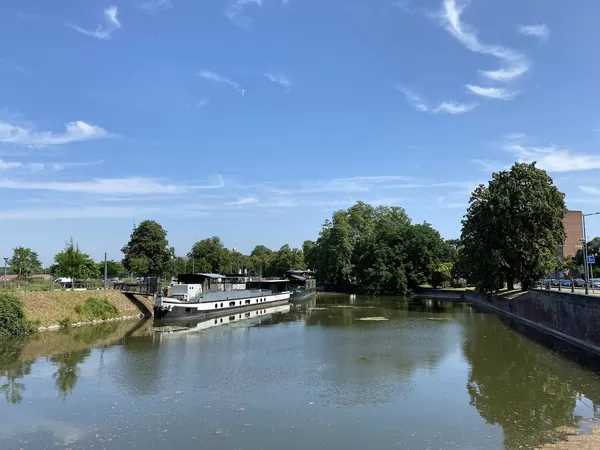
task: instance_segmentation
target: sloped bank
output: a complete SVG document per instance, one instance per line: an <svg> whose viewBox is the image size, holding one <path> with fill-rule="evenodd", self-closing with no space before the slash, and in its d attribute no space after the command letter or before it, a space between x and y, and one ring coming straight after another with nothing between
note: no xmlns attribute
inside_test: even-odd
<svg viewBox="0 0 600 450"><path fill-rule="evenodd" d="M106 290L104 291L66 291L44 292L24 292L5 294L13 297L20 302L27 324L32 328L40 330L53 329L68 326L81 325L114 320L118 320L151 316L153 304L151 297L129 295L116 291Z"/></svg>
<svg viewBox="0 0 600 450"><path fill-rule="evenodd" d="M570 343L600 357L600 298L573 293L540 290L536 289L511 298L483 295L473 291L460 291L425 289L416 294L419 296L452 299L467 302L517 320Z"/></svg>

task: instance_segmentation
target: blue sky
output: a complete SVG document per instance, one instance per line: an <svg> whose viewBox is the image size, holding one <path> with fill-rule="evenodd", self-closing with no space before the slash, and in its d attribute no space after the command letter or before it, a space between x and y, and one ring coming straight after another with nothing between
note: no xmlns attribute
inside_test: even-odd
<svg viewBox="0 0 600 450"><path fill-rule="evenodd" d="M304 239L315 239L323 221L335 210L347 207L357 200L404 207L415 222L429 221L447 238L458 237L470 191L496 171L519 161L538 161L567 195L569 209L600 211L600 104L598 51L600 4L594 0L580 0L575 7L545 0L473 0L469 3L452 0L330 0L106 0L11 0L0 3L0 196L0 254L9 256L16 245L32 247L48 265L71 235L90 256L119 259L134 223L150 217L162 223L178 254L185 255L195 240L219 234L227 245L248 253L256 243L276 248L286 243L299 247ZM589 235L600 235L600 216L588 219Z"/></svg>

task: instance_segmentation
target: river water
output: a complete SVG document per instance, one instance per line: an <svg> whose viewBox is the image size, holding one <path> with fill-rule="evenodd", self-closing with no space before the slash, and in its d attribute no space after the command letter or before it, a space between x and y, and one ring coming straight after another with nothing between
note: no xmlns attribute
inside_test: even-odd
<svg viewBox="0 0 600 450"><path fill-rule="evenodd" d="M594 425L596 405L600 398L600 377L574 360L578 354L569 352L570 359L544 345L510 327L494 315L478 313L465 304L416 299L330 296L298 304L251 312L250 317L237 316L185 324L194 328L176 332L154 332L152 322L120 322L44 334L0 344L0 448L14 449L63 448L90 448L317 449L503 449L534 448L563 437L566 429L588 433Z"/></svg>

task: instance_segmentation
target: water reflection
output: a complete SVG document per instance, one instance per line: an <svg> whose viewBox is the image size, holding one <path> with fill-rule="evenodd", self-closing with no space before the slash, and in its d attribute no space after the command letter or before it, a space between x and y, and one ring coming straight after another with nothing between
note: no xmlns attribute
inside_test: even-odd
<svg viewBox="0 0 600 450"><path fill-rule="evenodd" d="M600 381L596 375L516 332L493 315L479 314L464 304L424 299L331 296L311 298L290 307L260 310L241 317L216 319L183 322L189 329L171 334L155 333L152 322L122 322L44 334L4 343L0 348L0 387L7 402L0 402L0 415L8 420L0 426L0 448L45 448L53 446L120 448L128 447L190 447L264 449L266 435L274 448L284 444L288 450L311 447L356 449L423 448L531 448L560 438L566 429L581 428L594 416L595 404L600 398ZM387 319L378 321L360 320L376 317Z"/></svg>
<svg viewBox="0 0 600 450"><path fill-rule="evenodd" d="M465 324L464 353L471 367L466 387L471 399L471 403L489 423L500 425L504 432L504 448L511 449L538 446L564 436L566 429L579 428L581 417L575 411L583 389L597 393L600 389L599 379L581 368L572 366L559 356L533 343L527 338L512 331L498 319L481 314L470 315ZM594 417L594 410L587 411L587 417Z"/></svg>

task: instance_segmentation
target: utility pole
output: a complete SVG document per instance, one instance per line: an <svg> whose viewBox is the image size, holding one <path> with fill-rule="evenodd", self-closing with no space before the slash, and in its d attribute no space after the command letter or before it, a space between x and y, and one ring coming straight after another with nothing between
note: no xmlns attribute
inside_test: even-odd
<svg viewBox="0 0 600 450"><path fill-rule="evenodd" d="M583 228L583 237L582 241L583 245L584 265L585 277L584 276L585 282L585 295L589 294L589 287L588 283L593 279L590 276L590 270L591 268L588 262L587 241L587 235L586 231L585 218L589 216L596 215L600 215L600 212L593 212L595 213L582 214Z"/></svg>
<svg viewBox="0 0 600 450"><path fill-rule="evenodd" d="M7 263L9 258L5 257L4 258L4 280L3 285L4 283L4 288L6 288L7 278Z"/></svg>
<svg viewBox="0 0 600 450"><path fill-rule="evenodd" d="M106 290L107 286L107 254L105 251L104 266L104 287Z"/></svg>

